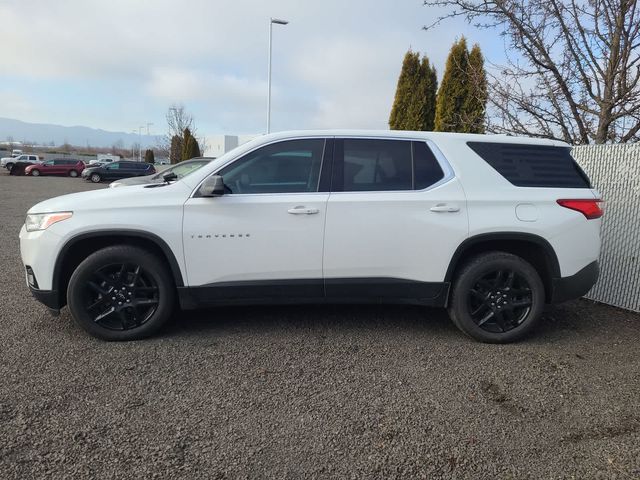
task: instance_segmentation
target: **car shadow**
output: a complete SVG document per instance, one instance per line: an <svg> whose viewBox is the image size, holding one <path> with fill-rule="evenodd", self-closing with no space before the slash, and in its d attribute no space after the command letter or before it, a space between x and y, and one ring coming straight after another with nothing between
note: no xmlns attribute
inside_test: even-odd
<svg viewBox="0 0 640 480"><path fill-rule="evenodd" d="M198 337L202 336L266 334L289 332L320 332L329 330L333 333L351 333L359 331L374 332L382 335L390 333L462 340L476 342L458 330L449 318L445 309L403 305L320 305L271 306L230 306L188 311L176 311L160 333L164 337ZM586 300L578 300L559 305L550 305L546 307L540 322L532 333L521 341L531 344L579 340L588 342L611 330L622 336L627 335L637 338L639 333L640 315Z"/></svg>
<svg viewBox="0 0 640 480"><path fill-rule="evenodd" d="M171 337L178 336L203 335L226 333L269 333L281 331L325 330L349 332L355 330L404 332L446 336L457 336L462 335L449 319L445 310L441 309L401 305L289 305L285 306L226 306L200 310L176 311L160 334Z"/></svg>

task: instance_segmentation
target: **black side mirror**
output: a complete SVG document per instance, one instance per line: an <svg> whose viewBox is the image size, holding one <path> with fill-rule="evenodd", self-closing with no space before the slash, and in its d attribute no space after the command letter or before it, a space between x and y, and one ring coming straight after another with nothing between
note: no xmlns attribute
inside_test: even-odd
<svg viewBox="0 0 640 480"><path fill-rule="evenodd" d="M176 174L173 172L168 172L161 176L166 183L177 180L178 178L177 174Z"/></svg>
<svg viewBox="0 0 640 480"><path fill-rule="evenodd" d="M222 176L214 175L209 177L203 182L198 191L200 197L215 197L224 195L225 191L224 181Z"/></svg>

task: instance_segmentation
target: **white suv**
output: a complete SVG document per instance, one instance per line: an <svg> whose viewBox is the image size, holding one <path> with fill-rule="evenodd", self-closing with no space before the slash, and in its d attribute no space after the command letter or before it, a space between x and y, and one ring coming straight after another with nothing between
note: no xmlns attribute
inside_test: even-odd
<svg viewBox="0 0 640 480"><path fill-rule="evenodd" d="M182 309L225 304L353 302L400 303L447 307L453 321L464 332L483 342L513 342L531 330L540 317L544 304L580 297L592 287L598 277L599 233L602 213L599 196L570 155L570 147L560 142L512 137L418 132L316 131L270 134L243 145L179 180L166 183L72 194L44 201L31 208L19 236L28 285L36 298L55 311L67 304L76 322L90 333L106 340L138 339L154 333L170 316L176 301Z"/></svg>
<svg viewBox="0 0 640 480"><path fill-rule="evenodd" d="M32 164L40 163L40 158L36 155L23 154L15 157L5 157L0 160L0 166L5 168L10 171L15 163L22 162Z"/></svg>

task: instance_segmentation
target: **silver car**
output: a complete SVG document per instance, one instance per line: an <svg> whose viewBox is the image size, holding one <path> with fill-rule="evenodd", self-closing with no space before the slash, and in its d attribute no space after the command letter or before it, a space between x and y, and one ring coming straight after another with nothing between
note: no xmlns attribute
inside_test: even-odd
<svg viewBox="0 0 640 480"><path fill-rule="evenodd" d="M185 161L179 163L152 175L122 179L114 181L109 184L109 188L114 188L124 186L138 185L147 184L162 183L166 181L164 177L168 174L175 174L175 180L180 179L205 165L216 158L210 157L201 157Z"/></svg>

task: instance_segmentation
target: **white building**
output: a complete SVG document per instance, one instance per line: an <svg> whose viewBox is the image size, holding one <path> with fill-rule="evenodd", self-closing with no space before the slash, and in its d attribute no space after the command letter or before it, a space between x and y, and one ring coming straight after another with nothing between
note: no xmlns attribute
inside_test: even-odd
<svg viewBox="0 0 640 480"><path fill-rule="evenodd" d="M202 152L203 156L212 157L218 157L244 143L256 137L258 135L213 135L205 137L206 149Z"/></svg>

